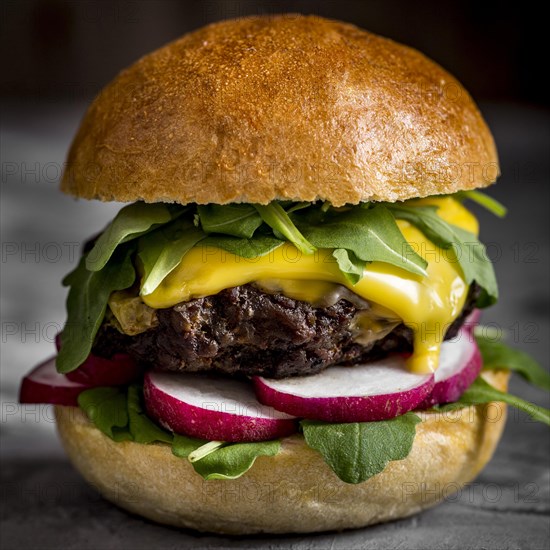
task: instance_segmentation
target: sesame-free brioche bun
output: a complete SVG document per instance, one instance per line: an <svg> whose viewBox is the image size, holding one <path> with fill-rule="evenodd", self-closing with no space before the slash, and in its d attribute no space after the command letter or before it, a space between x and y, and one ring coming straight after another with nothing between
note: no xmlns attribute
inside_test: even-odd
<svg viewBox="0 0 550 550"><path fill-rule="evenodd" d="M343 483L324 462L320 454L306 445L301 434L283 439L281 451L275 457L259 457L249 471L236 480L203 480L187 460L173 456L169 445L163 443L147 445L131 442L115 443L93 426L79 408L56 406L57 427L64 446L75 467L102 495L121 507L155 521L173 526L226 534L281 533L313 532L361 527L409 516L448 498L476 476L492 456L505 424L506 410L502 402L466 408L446 414L421 411L422 422L417 425L413 449L405 460L390 462L381 473L358 485ZM509 373L502 371L486 371L483 376L498 389L506 390Z"/></svg>
<svg viewBox="0 0 550 550"><path fill-rule="evenodd" d="M118 75L95 99L85 116L70 150L61 190L79 197L100 200L224 204L232 202L266 203L278 199L303 201L326 200L336 206L373 200L394 201L486 186L495 180L499 172L497 155L491 134L469 94L455 78L418 51L344 23L313 16L285 15L227 20L197 30L144 57Z"/></svg>

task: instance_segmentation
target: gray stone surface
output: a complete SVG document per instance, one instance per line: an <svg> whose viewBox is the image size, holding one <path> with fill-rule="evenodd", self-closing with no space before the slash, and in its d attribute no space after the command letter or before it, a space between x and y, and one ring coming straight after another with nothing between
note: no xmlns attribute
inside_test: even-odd
<svg viewBox="0 0 550 550"><path fill-rule="evenodd" d="M322 535L233 538L205 535L158 526L117 509L85 484L66 460L56 437L49 406L20 408L16 403L19 380L32 365L53 353L53 335L64 320L64 291L58 283L75 262L75 252L82 241L108 221L118 206L74 201L56 191L58 176L68 143L82 113L83 105L50 103L46 105L13 104L4 108L2 130L2 194L1 198L2 260L2 347L0 363L1 391L1 470L0 543L1 548L65 548L69 549L170 548L358 549L381 548L548 548L550 539L550 432L546 427L532 422L522 414L513 412L495 457L475 482L437 507L415 517L367 529ZM499 185L490 192L508 204L511 215L500 221L480 211L482 235L494 259L501 286L501 301L484 315L484 321L506 330L512 343L534 355L548 369L550 321L549 274L550 136L549 113L532 108L488 105L484 110L497 138L504 174ZM512 391L548 407L549 397L520 380L513 380Z"/></svg>

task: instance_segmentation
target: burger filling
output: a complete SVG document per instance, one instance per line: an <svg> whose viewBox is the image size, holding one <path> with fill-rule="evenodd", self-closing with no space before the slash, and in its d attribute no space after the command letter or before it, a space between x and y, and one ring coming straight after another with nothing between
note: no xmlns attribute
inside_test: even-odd
<svg viewBox="0 0 550 550"><path fill-rule="evenodd" d="M100 275L126 249L131 284L111 288L96 334L92 334L94 354L109 357L116 353L128 353L147 366L170 371L213 371L245 376L259 374L276 378L314 374L332 365L362 362L392 353L409 353L408 365L411 371L425 374L437 370L441 343L454 335L474 306L482 307L496 300L496 285L490 261L477 237L478 222L462 203L466 193L453 196L422 199L396 204L368 204L339 208L317 203L273 203L269 205L187 206L137 203L123 210L86 254L84 272ZM57 364L70 363L68 370L78 367L62 352Z"/></svg>
<svg viewBox="0 0 550 550"><path fill-rule="evenodd" d="M453 195L393 203L370 203L340 208L320 203L276 202L266 206L242 204L230 205L186 206L136 203L123 209L87 252L78 268L64 281L71 286L68 301L69 316L57 362L60 372L70 372L80 365L92 349L99 356L128 353L147 366L170 371L213 371L245 376L259 374L276 378L313 374L333 365L362 362L391 353L410 353L407 363L411 372L428 373L436 371L442 342L453 336L474 307L484 307L496 301L497 289L491 262L478 238L478 220L462 205L465 197L487 204L489 198L477 192L463 192ZM500 208L489 202L493 210Z"/></svg>

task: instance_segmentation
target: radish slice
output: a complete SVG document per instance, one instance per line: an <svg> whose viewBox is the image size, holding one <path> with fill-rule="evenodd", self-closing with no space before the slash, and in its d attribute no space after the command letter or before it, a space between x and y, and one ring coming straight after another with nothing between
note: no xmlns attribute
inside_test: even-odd
<svg viewBox="0 0 550 550"><path fill-rule="evenodd" d="M65 375L57 373L55 365L55 358L51 358L34 369L26 376L23 379L20 390L19 403L41 403L71 406L78 406L77 399L78 395L84 390L88 389L90 386L71 381Z"/></svg>
<svg viewBox="0 0 550 550"><path fill-rule="evenodd" d="M166 428L174 432L208 440L231 442L260 441L287 436L297 431L295 418L263 405L257 401L250 383L218 377L205 377L195 374L150 372L145 375L144 386L145 403L148 414Z"/></svg>
<svg viewBox="0 0 550 550"><path fill-rule="evenodd" d="M434 374L420 375L409 372L406 368L404 358L396 355L379 361L348 367L341 366L331 367L315 375L277 380L254 377L255 390L259 401L276 409L300 417L331 422L361 422L376 421L395 417L413 409L429 395L433 387L434 381Z"/></svg>
<svg viewBox="0 0 550 550"><path fill-rule="evenodd" d="M435 383L432 391L428 398L418 408L428 408L436 404L441 404L456 401L473 382L478 375L482 367L482 358L470 328L462 328L454 340L443 342L441 349L439 367L435 373Z"/></svg>
<svg viewBox="0 0 550 550"><path fill-rule="evenodd" d="M139 378L142 374L142 370L138 365L133 358L126 354L116 354L109 359L90 354L86 360L77 369L66 374L67 378L72 381L84 384L91 387L104 386L115 386L128 384Z"/></svg>
<svg viewBox="0 0 550 550"><path fill-rule="evenodd" d="M142 370L133 358L127 354L119 353L110 358L104 358L91 353L86 359L77 369L66 374L67 378L72 381L84 384L90 387L126 385L138 379L142 374ZM58 352L61 346L61 339L62 333L58 333L55 338L55 342Z"/></svg>

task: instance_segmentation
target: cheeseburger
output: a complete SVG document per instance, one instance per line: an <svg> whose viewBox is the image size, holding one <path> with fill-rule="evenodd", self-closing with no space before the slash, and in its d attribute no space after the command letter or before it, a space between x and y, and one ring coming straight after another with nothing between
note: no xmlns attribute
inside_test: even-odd
<svg viewBox="0 0 550 550"><path fill-rule="evenodd" d="M61 189L76 197L128 203L104 231L86 243L79 265L63 281L69 288L66 324L58 339L58 356L39 366L23 380L20 401L54 403L60 437L74 466L108 498L125 509L165 524L229 534L308 532L359 527L416 514L473 479L491 457L505 424L505 402L528 409L524 402L506 393L510 357L521 356L476 330L479 310L496 302L498 292L492 265L478 236L478 222L468 208L472 200L501 216L505 208L477 189L493 183L500 172L492 135L471 97L452 76L417 51L348 24L310 16L286 15L224 21L199 29L146 56L118 75L90 105L71 147ZM547 411L531 406L532 417L548 422ZM523 375L540 370L524 356Z"/></svg>

